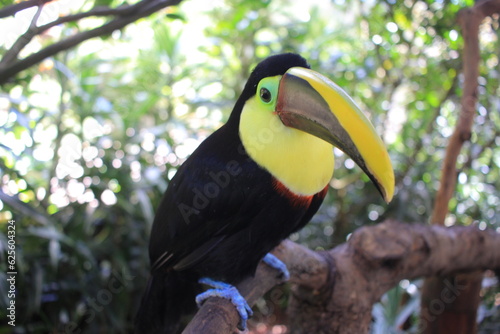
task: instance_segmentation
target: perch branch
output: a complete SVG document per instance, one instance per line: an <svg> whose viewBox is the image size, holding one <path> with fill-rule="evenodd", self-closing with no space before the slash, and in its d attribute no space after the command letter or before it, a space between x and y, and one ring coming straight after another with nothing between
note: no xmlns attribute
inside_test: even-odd
<svg viewBox="0 0 500 334"><path fill-rule="evenodd" d="M493 251L500 248L500 234L490 230L483 231L473 227L456 227L448 228L418 224L405 224L390 221L377 225L358 229L347 242L327 252L314 252L290 241L284 241L273 253L286 263L291 273L291 283L294 283L293 296L290 307L293 330L298 333L355 333L367 333L371 320L371 310L373 305L387 291L401 280L433 275L446 275L458 272L500 268L500 252ZM203 333L233 333L239 320L234 307L226 300L218 298L210 298L201 308L182 334ZM261 264L258 269L255 277L241 283L238 288L251 306L267 291L279 282L273 269ZM459 293L460 286L454 283L450 283Z"/></svg>
<svg viewBox="0 0 500 334"><path fill-rule="evenodd" d="M287 264L291 277L290 281L295 283L302 284L311 288L320 288L325 285L328 276L329 268L328 263L322 255L290 241L286 240L272 252L278 257ZM216 297L207 300L183 332L183 334L195 334L200 333L211 334L232 333L235 329L239 321L239 316L231 302L225 299ZM261 297L274 286L283 282L277 276L277 271L261 263L258 268L254 277L246 279L238 285L238 289L245 298L249 305L253 305Z"/></svg>

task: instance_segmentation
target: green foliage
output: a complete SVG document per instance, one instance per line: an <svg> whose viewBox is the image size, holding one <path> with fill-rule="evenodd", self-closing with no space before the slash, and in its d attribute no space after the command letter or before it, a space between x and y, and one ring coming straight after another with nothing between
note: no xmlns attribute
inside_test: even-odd
<svg viewBox="0 0 500 334"><path fill-rule="evenodd" d="M371 334L397 334L407 332L414 333L417 329L415 315L419 309L420 301L420 296L415 285L404 279L400 284L389 291L384 295L380 303L376 304L373 309L373 315L374 321Z"/></svg>
<svg viewBox="0 0 500 334"><path fill-rule="evenodd" d="M315 249L326 249L343 242L356 228L392 217L409 222L426 222L431 212L444 151L460 110L462 37L454 20L459 9L473 4L469 1L430 1L336 2L313 5L283 0L238 0L206 5L199 1L185 1L178 7L140 21L107 38L92 40L22 73L0 93L0 166L1 174L0 219L2 258L6 256L6 223L10 218L16 221L18 288L16 330L40 333L51 329L63 332L128 332L148 274L147 240L155 209L174 172L197 145L226 119L254 64L271 54L290 51L301 53L315 69L337 82L362 106L388 145L397 178L397 194L391 205L385 205L374 187L342 153L336 151L336 169L327 200L309 226L292 237ZM461 153L456 198L451 202L448 224L477 224L481 228L500 229L500 195L499 108L500 104L498 20L490 20L481 27L482 56L478 111L473 136ZM416 310L417 296L398 286L374 310L374 331L398 332ZM0 316L6 308L5 261L0 262ZM498 309L491 296L499 292L490 288L486 306L488 310ZM122 1L99 0L86 5L119 5ZM55 40L49 35L38 43L48 44ZM79 25L60 27L65 34ZM0 45L1 55L10 46Z"/></svg>

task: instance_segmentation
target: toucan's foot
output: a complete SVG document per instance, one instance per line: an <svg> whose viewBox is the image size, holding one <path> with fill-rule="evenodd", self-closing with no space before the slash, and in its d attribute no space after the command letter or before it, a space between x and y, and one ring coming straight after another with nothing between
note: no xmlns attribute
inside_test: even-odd
<svg viewBox="0 0 500 334"><path fill-rule="evenodd" d="M206 291L196 296L196 302L200 308L202 302L211 297L219 297L224 298L230 300L237 310L240 316L240 322L238 328L242 331L246 329L246 323L249 317L253 315L253 313L250 307L246 301L235 287L229 284L222 282L213 280L209 278L200 278L199 283L207 285L213 288Z"/></svg>
<svg viewBox="0 0 500 334"><path fill-rule="evenodd" d="M264 256L263 260L266 264L275 269L276 269L281 272L281 277L284 281L288 281L290 277L289 271L288 270L286 266L282 261L272 254L270 253L269 253Z"/></svg>

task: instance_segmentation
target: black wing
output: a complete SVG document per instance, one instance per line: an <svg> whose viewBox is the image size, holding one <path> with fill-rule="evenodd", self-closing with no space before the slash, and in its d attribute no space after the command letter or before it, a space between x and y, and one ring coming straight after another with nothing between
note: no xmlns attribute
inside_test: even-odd
<svg viewBox="0 0 500 334"><path fill-rule="evenodd" d="M157 211L151 232L150 247L150 258L153 270L163 267L173 267L177 270L189 268L226 238L244 228L257 213L260 202L270 195L256 186L260 184L271 184L271 176L255 164L248 156L244 150L238 136L230 135L231 131L222 127L203 142L200 146L180 168L170 183Z"/></svg>
<svg viewBox="0 0 500 334"><path fill-rule="evenodd" d="M253 271L261 258L291 233L305 225L317 210L323 199L326 191L319 193L310 201L303 205L293 205L288 198L277 191L274 186L274 179L268 172L261 168L246 154L236 130L224 126L203 142L200 146L180 168L171 182L156 213L150 240L150 258L153 271L162 268L170 268L179 271L195 267L202 273L226 278L229 272L238 272L238 276L231 273L232 278L243 277Z"/></svg>

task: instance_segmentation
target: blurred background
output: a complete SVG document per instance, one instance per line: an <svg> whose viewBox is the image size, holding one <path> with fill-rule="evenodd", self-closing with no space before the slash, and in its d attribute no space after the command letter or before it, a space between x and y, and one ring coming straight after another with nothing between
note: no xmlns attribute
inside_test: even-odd
<svg viewBox="0 0 500 334"><path fill-rule="evenodd" d="M344 88L366 112L387 145L395 169L397 192L393 202L387 206L359 168L336 149L336 168L327 199L309 226L290 238L316 250L328 249L344 242L355 229L391 218L410 223L427 223L432 207L448 137L453 132L460 106L463 40L456 20L457 11L474 3L463 0L420 1L412 0L299 1L283 0L184 0L179 6L169 7L107 36L91 39L43 61L18 76L0 89L0 333L131 333L133 318L148 276L147 242L156 206L176 170L202 140L225 122L252 68L265 57L280 52L298 52L307 59L314 70L324 74ZM480 28L481 58L478 110L471 139L460 155L456 197L452 200L446 225L475 225L500 231L500 113L499 18L487 20ZM405 280L385 295L373 311L373 333L416 333L421 282ZM286 333L287 285L275 289L256 305L256 315L250 323L252 333ZM7 222L15 219L17 282L15 329L4 322L7 303ZM479 317L481 333L500 333L500 291L493 278L484 280ZM55 26L29 43L22 57L77 31L99 27L105 19L92 16L72 24ZM99 5L115 6L134 1L102 0L62 0L47 4L40 16L40 24ZM4 54L29 25L37 8L31 8L0 20L0 55ZM15 1L1 1L4 6Z"/></svg>

